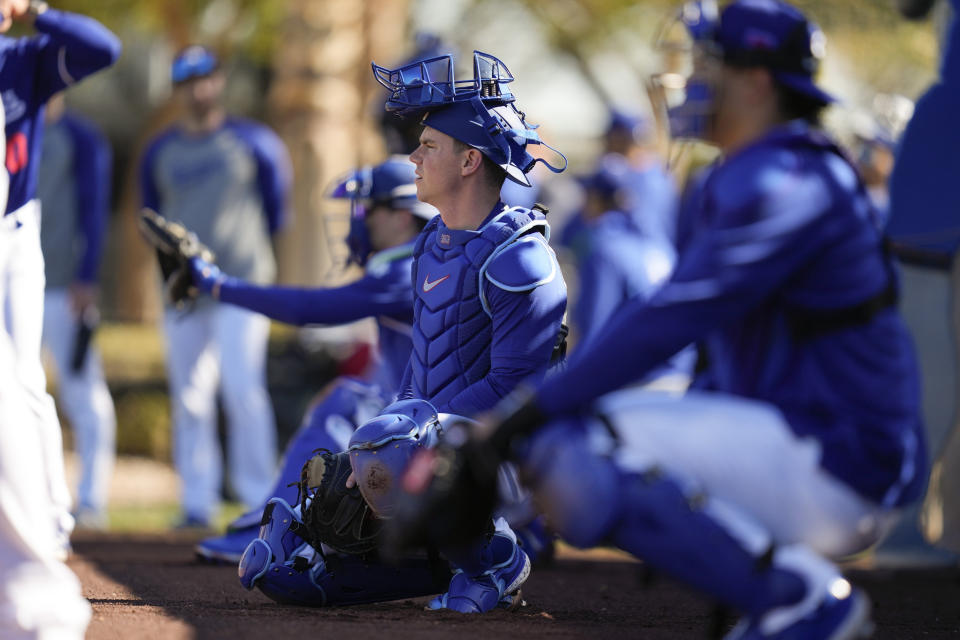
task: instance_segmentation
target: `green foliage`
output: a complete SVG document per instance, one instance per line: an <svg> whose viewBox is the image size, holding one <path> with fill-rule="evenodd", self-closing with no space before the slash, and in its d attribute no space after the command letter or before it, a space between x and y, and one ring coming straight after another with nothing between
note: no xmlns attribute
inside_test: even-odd
<svg viewBox="0 0 960 640"><path fill-rule="evenodd" d="M260 62L269 61L280 37L280 24L285 17L287 3L283 0L138 0L55 0L54 5L58 8L91 16L115 31L120 32L129 27L147 34L167 38L177 47L189 41L199 41L227 49L232 53L243 53Z"/></svg>
<svg viewBox="0 0 960 640"><path fill-rule="evenodd" d="M114 533L157 533L167 531L176 524L182 515L180 506L173 502L149 504L128 504L112 505L108 507L108 519L110 531ZM222 506L213 523L213 530L220 532L226 529L226 525L244 512L245 508L241 503L226 502Z"/></svg>
<svg viewBox="0 0 960 640"><path fill-rule="evenodd" d="M171 456L170 402L167 393L161 390L133 389L121 391L114 389L114 397L118 428L116 436L117 452L122 455L133 455L151 458L157 460L169 460Z"/></svg>

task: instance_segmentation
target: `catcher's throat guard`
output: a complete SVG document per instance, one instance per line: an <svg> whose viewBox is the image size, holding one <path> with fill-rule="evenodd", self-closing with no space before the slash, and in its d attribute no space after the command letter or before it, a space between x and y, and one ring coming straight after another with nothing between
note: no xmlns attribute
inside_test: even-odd
<svg viewBox="0 0 960 640"><path fill-rule="evenodd" d="M427 400L400 400L388 406L379 415L360 426L351 438L347 451L354 476L360 492L370 507L379 518L386 519L393 515L400 479L415 451L435 447L442 429L436 409Z"/></svg>

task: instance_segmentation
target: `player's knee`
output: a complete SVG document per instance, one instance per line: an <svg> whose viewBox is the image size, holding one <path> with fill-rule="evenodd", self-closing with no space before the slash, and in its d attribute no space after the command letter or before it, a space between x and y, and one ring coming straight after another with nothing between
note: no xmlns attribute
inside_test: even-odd
<svg viewBox="0 0 960 640"><path fill-rule="evenodd" d="M571 544L581 547L593 546L603 541L608 534L617 513L616 503L619 498L618 474L611 460L590 451L584 430L572 422L562 422L547 428L532 442L524 469L526 474L532 476L538 504L543 508L552 526L562 538Z"/></svg>

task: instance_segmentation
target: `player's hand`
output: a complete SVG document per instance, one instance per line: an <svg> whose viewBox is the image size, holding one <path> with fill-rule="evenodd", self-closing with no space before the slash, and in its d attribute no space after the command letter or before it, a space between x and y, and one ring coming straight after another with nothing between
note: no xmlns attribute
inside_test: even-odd
<svg viewBox="0 0 960 640"><path fill-rule="evenodd" d="M199 256L195 256L189 259L190 270L193 282L199 291L217 298L220 284L225 280L225 276L219 268L214 264L205 260Z"/></svg>
<svg viewBox="0 0 960 640"><path fill-rule="evenodd" d="M27 19L23 16L27 16L29 12L29 0L0 0L0 33L6 32L12 26L12 22Z"/></svg>
<svg viewBox="0 0 960 640"><path fill-rule="evenodd" d="M79 317L90 307L95 307L99 296L99 290L96 284L79 281L75 281L70 286L68 291L70 308L75 317Z"/></svg>

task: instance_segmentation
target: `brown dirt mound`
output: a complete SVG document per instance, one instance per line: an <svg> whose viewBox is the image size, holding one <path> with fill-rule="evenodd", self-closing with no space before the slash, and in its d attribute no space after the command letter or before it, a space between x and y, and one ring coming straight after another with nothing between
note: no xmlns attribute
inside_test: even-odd
<svg viewBox="0 0 960 640"><path fill-rule="evenodd" d="M86 638L90 640L141 638L163 640L194 638L269 639L320 637L381 640L387 633L399 637L434 638L494 637L513 638L648 638L654 640L708 638L713 630L729 628L733 618L718 618L711 604L678 584L650 576L642 564L610 558L610 554L564 554L550 567L535 569L524 588L525 607L478 616L422 611L426 598L346 608L312 609L277 605L256 591L247 593L239 584L234 567L196 564L192 549L197 537L177 534L149 535L86 534L75 540L75 554L69 563L83 583L85 596L91 601L95 613ZM873 600L878 638L960 638L960 569L884 571L851 570L848 577L867 590Z"/></svg>

